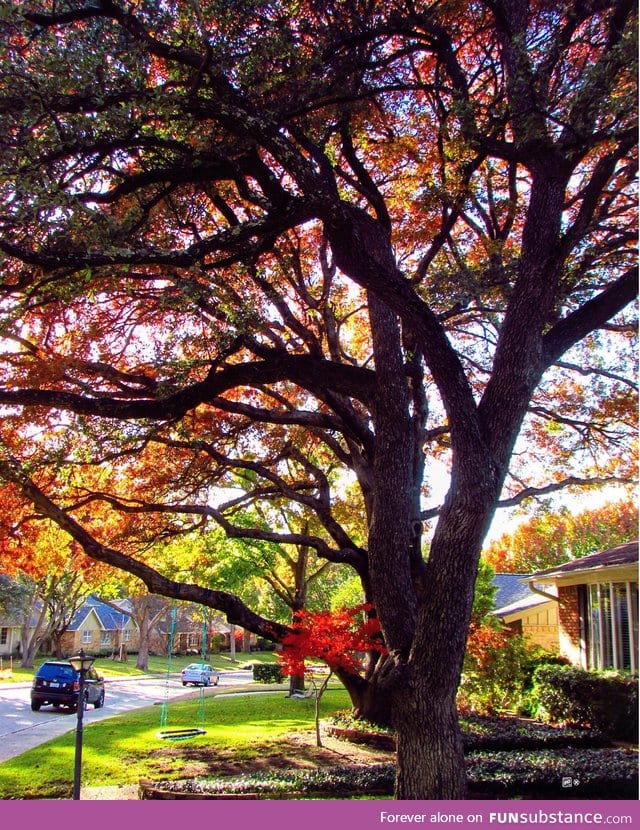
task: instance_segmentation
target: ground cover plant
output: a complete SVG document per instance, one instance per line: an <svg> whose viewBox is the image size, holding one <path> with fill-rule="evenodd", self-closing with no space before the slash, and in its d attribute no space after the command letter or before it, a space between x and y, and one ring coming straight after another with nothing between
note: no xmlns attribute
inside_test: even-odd
<svg viewBox="0 0 640 830"><path fill-rule="evenodd" d="M553 725L512 716L464 715L459 719L465 752L487 749L506 750L582 747L597 747L610 746L611 742L610 738L600 730L575 726ZM329 732L337 735L344 734L347 739L379 746L394 746L394 733L392 729L366 724L353 718L349 711L338 713L329 719L326 727Z"/></svg>
<svg viewBox="0 0 640 830"><path fill-rule="evenodd" d="M519 752L472 752L467 757L467 772L471 787L471 798L482 794L497 797L559 797L566 794L569 779L572 794L587 798L635 798L638 785L637 754L631 750L611 749L604 751L574 749ZM262 771L225 778L185 780L165 783L161 789L176 796L183 793L197 793L205 797L253 793L265 798L290 798L294 796L334 797L392 795L395 771L394 762L366 766L336 767L321 769Z"/></svg>

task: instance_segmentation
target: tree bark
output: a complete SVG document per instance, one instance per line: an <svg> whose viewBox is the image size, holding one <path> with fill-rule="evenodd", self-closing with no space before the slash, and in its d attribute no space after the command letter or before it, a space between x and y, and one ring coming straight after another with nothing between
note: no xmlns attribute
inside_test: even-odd
<svg viewBox="0 0 640 830"><path fill-rule="evenodd" d="M21 666L24 668L33 668L35 657L46 634L45 622L46 614L46 607L44 604L38 615L38 619L32 632L31 629L32 610L36 611L35 600L32 607L27 610L23 617L23 622L21 630Z"/></svg>
<svg viewBox="0 0 640 830"><path fill-rule="evenodd" d="M344 685L349 695L352 706L352 713L354 717L382 727L389 727L393 726L392 713L392 699L390 689L386 684L379 682L377 676L367 679L359 675L338 668L333 671Z"/></svg>
<svg viewBox="0 0 640 830"><path fill-rule="evenodd" d="M149 632L148 621L145 616L141 621L138 654L135 667L146 672L148 668L149 648Z"/></svg>
<svg viewBox="0 0 640 830"><path fill-rule="evenodd" d="M409 684L394 694L394 721L397 738L397 767L395 797L400 800L411 800L429 798L452 800L465 799L467 792L467 782L462 741L457 719L455 685L448 689L442 689L439 695L434 695L429 679L416 671Z"/></svg>

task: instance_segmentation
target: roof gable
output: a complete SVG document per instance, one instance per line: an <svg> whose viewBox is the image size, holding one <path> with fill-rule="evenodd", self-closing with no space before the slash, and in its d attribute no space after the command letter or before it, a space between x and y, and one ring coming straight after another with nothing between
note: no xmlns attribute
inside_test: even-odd
<svg viewBox="0 0 640 830"><path fill-rule="evenodd" d="M107 631L120 630L126 627L130 617L126 610L119 611L109 605L102 602L95 596L91 595L76 613L69 627L70 630L77 630L86 620L90 613L94 613L102 629Z"/></svg>

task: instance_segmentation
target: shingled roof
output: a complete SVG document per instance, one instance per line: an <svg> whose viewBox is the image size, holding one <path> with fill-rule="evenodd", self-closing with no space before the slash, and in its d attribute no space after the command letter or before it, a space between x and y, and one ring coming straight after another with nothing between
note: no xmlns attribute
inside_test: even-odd
<svg viewBox="0 0 640 830"><path fill-rule="evenodd" d="M530 577L538 579L542 577L557 576L617 566L631 565L638 562L639 545L637 540L613 547L603 551L593 553L554 567L534 573Z"/></svg>
<svg viewBox="0 0 640 830"><path fill-rule="evenodd" d="M76 612L70 625L69 630L75 630L79 629L89 615L94 611L103 630L120 630L124 628L131 615L125 606L119 611L113 607L102 602L92 594L87 599L81 608Z"/></svg>
<svg viewBox="0 0 640 830"><path fill-rule="evenodd" d="M493 614L500 617L517 612L548 601L547 599L539 594L532 592L526 581L529 576L525 574L496 573L493 578L493 583L497 588L495 596L495 607Z"/></svg>
<svg viewBox="0 0 640 830"><path fill-rule="evenodd" d="M496 573L493 578L492 583L497 589L494 598L494 603L496 608L501 608L523 600L531 595L531 592L528 585L522 582L529 576L527 574L513 573Z"/></svg>

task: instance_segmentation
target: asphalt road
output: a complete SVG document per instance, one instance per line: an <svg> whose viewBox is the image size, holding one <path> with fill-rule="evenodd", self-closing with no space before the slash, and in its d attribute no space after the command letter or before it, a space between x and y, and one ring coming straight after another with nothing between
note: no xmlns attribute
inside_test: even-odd
<svg viewBox="0 0 640 830"><path fill-rule="evenodd" d="M4 684L0 685L0 762L5 761L53 738L75 729L77 718L76 713L68 713L64 710L57 711L48 705L37 712L32 712L30 706L30 684ZM190 686L184 689L177 675L169 679L147 676L106 681L106 694L105 707L97 710L90 706L85 710L83 722L87 726L94 722L131 710L163 702L195 691L195 687ZM222 671L219 684L220 688L252 681L251 670Z"/></svg>

